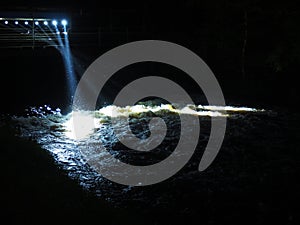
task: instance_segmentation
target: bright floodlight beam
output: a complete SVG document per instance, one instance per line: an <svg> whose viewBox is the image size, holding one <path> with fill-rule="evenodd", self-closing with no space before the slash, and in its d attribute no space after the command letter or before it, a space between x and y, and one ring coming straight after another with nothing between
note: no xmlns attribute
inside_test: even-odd
<svg viewBox="0 0 300 225"><path fill-rule="evenodd" d="M18 21L15 21L15 24L18 25Z"/></svg>
<svg viewBox="0 0 300 225"><path fill-rule="evenodd" d="M39 22L37 21L36 20L35 25L39 25Z"/></svg>
<svg viewBox="0 0 300 225"><path fill-rule="evenodd" d="M25 21L24 24L27 25L28 25L28 21Z"/></svg>
<svg viewBox="0 0 300 225"><path fill-rule="evenodd" d="M48 21L44 21L44 25L47 26L48 26Z"/></svg>
<svg viewBox="0 0 300 225"><path fill-rule="evenodd" d="M53 20L52 23L54 26L57 26L58 22L55 20Z"/></svg>

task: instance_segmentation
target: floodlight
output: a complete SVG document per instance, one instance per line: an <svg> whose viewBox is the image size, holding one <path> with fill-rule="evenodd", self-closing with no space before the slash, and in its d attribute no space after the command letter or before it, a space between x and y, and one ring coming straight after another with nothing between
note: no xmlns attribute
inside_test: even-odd
<svg viewBox="0 0 300 225"><path fill-rule="evenodd" d="M64 26L68 25L67 24L67 19L66 21L65 19L61 21L61 24Z"/></svg>
<svg viewBox="0 0 300 225"><path fill-rule="evenodd" d="M53 20L52 23L54 26L58 26L56 25L58 24L56 20Z"/></svg>

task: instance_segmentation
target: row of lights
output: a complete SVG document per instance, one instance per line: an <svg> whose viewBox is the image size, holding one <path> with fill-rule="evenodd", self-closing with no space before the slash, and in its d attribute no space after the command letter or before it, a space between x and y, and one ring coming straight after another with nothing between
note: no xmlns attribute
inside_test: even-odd
<svg viewBox="0 0 300 225"><path fill-rule="evenodd" d="M65 26L64 27L68 24L67 19L66 21L65 19L61 21L61 25ZM58 21L57 20L53 20L52 23L52 25L56 26L58 25ZM48 21L44 21L43 23L46 27L47 26L49 25ZM19 21L16 21L14 22L16 26L17 25L19 24ZM39 23L38 21L37 21L35 21L35 25L37 25L38 27ZM27 25L30 23L27 21L25 21L24 24ZM7 25L9 22L6 20L4 23Z"/></svg>

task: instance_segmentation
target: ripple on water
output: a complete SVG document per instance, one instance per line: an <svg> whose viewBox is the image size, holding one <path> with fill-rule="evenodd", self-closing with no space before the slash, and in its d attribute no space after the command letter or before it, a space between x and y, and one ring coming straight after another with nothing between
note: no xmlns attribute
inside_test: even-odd
<svg viewBox="0 0 300 225"><path fill-rule="evenodd" d="M250 114L261 115L268 115L268 111L244 107L236 107L228 106L224 107L216 106L196 106L188 105L180 109L176 109L171 105L166 104L158 106L152 106L142 105L122 107L108 106L96 111L72 112L66 115L62 115L59 109L52 110L50 106L34 107L28 110L26 116L15 116L12 118L16 126L21 137L36 141L42 148L48 150L54 158L57 165L63 169L73 179L77 180L80 185L87 190L92 192L99 196L117 204L123 204L119 199L133 198L144 200L145 196L141 193L136 191L138 187L134 187L115 184L104 178L92 169L86 162L80 151L79 145L83 145L91 151L96 151L99 146L99 140L109 152L123 161L126 161L131 158L150 163L168 156L173 151L180 134L180 122L178 114L187 114L200 117L201 124L201 131L200 142L206 142L208 138L210 126L210 117L228 117L232 120L239 120ZM144 140L149 136L148 123L153 116L160 116L168 125L168 132L163 144L158 147L158 151L154 151L150 158L145 154L140 154L135 151L131 151L121 144L114 133L110 123L111 117L119 119L116 125L123 133L126 137L126 121L124 118L130 117L131 127L136 135ZM82 117L82 128L83 132L77 139L72 124L72 118L75 112ZM92 117L94 121L94 127L85 127L86 120ZM145 145L149 144L145 141Z"/></svg>

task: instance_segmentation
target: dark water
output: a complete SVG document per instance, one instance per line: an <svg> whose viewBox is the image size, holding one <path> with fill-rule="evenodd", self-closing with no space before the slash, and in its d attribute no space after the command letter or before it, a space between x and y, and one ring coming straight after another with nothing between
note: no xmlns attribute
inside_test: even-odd
<svg viewBox="0 0 300 225"><path fill-rule="evenodd" d="M268 219L279 219L291 225L295 219L295 209L292 205L299 195L293 180L299 175L299 161L294 159L300 155L290 147L289 131L289 120L286 112L240 107L229 107L225 108L198 106L187 106L178 111L174 111L169 105L155 106L144 105L144 106L121 108L114 106L103 108L95 112L81 112L83 123L83 132L78 140L74 135L71 124L72 113L63 116L59 110L53 110L49 106L27 109L27 115L2 118L1 125L9 123L14 129L18 136L36 142L53 156L56 166L68 174L69 178L75 180L83 189L108 202L115 207L126 208L134 208L157 215L175 212L178 218L196 218L200 212L207 224L211 221L218 221L217 214L221 222L235 218L252 215L251 221L256 224L262 224ZM125 162L136 164L151 164L163 159L172 153L180 135L180 121L178 116L181 112L199 117L201 130L197 149L188 164L178 173L172 177L158 184L142 187L127 186L114 183L104 178L90 167L82 155L79 146L83 144L94 148L100 140L111 154ZM131 117L131 127L136 136L141 138L149 135L147 124L152 116L158 116L163 118L168 127L167 135L163 143L154 151L150 153L139 153L128 149L120 143L114 134L110 122L110 115L121 118L125 115ZM218 156L208 169L200 173L197 168L210 134L210 123L211 117L223 117L227 117L227 126L225 140ZM91 117L96 118L95 128L85 127L84 119ZM121 130L124 125L121 120L117 125ZM231 210L238 214L229 214Z"/></svg>

